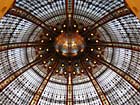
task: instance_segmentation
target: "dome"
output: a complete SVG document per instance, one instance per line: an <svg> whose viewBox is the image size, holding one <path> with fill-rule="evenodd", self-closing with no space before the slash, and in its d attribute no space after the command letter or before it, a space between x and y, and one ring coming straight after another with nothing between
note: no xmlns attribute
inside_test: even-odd
<svg viewBox="0 0 140 105"><path fill-rule="evenodd" d="M0 105L140 105L140 21L133 13L124 0L31 0L16 0L12 6L0 20Z"/></svg>

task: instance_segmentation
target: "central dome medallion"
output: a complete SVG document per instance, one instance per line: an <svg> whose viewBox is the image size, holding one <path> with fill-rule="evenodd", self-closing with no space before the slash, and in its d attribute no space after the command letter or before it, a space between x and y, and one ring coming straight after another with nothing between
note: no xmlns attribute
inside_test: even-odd
<svg viewBox="0 0 140 105"><path fill-rule="evenodd" d="M76 32L74 33L63 33L56 37L55 42L55 48L56 52L57 52L66 57L73 57L79 55L79 53L82 53L84 51L85 47L85 42L83 37L77 33Z"/></svg>

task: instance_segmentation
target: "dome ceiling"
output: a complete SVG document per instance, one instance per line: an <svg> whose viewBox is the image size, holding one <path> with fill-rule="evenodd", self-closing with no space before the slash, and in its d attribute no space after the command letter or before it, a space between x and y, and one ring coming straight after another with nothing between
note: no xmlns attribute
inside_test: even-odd
<svg viewBox="0 0 140 105"><path fill-rule="evenodd" d="M0 104L5 105L129 105L140 104L140 54L140 22L127 7L123 0L45 0L35 0L31 2L30 0L16 0L15 4L0 21L0 95Z"/></svg>

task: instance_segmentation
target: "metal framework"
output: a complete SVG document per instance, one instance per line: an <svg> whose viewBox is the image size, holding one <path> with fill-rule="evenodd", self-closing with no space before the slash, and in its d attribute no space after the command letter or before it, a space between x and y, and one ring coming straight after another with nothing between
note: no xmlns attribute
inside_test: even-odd
<svg viewBox="0 0 140 105"><path fill-rule="evenodd" d="M94 57L90 55L88 56L97 60L95 61L97 61L102 64L109 68L119 75L124 79L130 84L139 92L140 92L140 83L131 76L122 70L108 62L102 58L100 58Z"/></svg>
<svg viewBox="0 0 140 105"><path fill-rule="evenodd" d="M66 99L66 105L73 105L73 84L72 80L73 82L72 73L69 73L67 77L67 99L66 97L67 101Z"/></svg>
<svg viewBox="0 0 140 105"><path fill-rule="evenodd" d="M5 87L7 86L12 82L18 77L25 72L37 64L43 60L39 58L37 58L37 59L29 63L15 72L2 81L0 83L0 93L3 89L7 88Z"/></svg>
<svg viewBox="0 0 140 105"><path fill-rule="evenodd" d="M0 47L0 52L3 51L12 49L21 48L34 47L38 47L45 46L47 45L42 43L36 42L18 42L20 43L15 43L1 44Z"/></svg>
<svg viewBox="0 0 140 105"><path fill-rule="evenodd" d="M129 83L139 92L140 92L140 83L128 74L117 67L113 65L110 63L109 63L106 61L102 59L97 59L101 61L100 62L115 72L119 75Z"/></svg>
<svg viewBox="0 0 140 105"><path fill-rule="evenodd" d="M15 6L14 5L12 9L8 11L8 15L9 14L22 18L27 20L43 28L48 32L53 33L55 35L56 35L55 31L53 31L51 27L49 25L45 24L46 23L35 16L33 15L29 12L19 7Z"/></svg>
<svg viewBox="0 0 140 105"><path fill-rule="evenodd" d="M100 43L92 44L93 43L90 44L89 42L88 47L92 47L91 48L96 46L99 47L108 47L117 48L121 48L128 49L136 51L140 51L140 45L138 44L129 43L119 42L98 42Z"/></svg>
<svg viewBox="0 0 140 105"><path fill-rule="evenodd" d="M81 61L81 64L89 78L95 89L102 103L102 105L110 105L110 104L105 94L100 86L95 78L91 72L92 72L90 67L90 69L89 70L86 66L85 61Z"/></svg>
<svg viewBox="0 0 140 105"><path fill-rule="evenodd" d="M73 18L74 10L74 0L65 0L66 4L66 14L67 20L69 18Z"/></svg>
<svg viewBox="0 0 140 105"><path fill-rule="evenodd" d="M125 7L127 6L122 6L124 7L121 7L111 12L100 19L92 25L90 27L87 31L82 34L85 35L88 33L94 32L92 31L95 30L97 28L102 26L108 22L109 22L120 17L131 14L132 12L127 8Z"/></svg>
<svg viewBox="0 0 140 105"><path fill-rule="evenodd" d="M70 28L72 28L73 19L74 11L74 0L65 0L66 4L66 20L67 18L66 22L67 20L68 29L66 30L70 30ZM73 78L72 73L68 73L67 78L67 91L66 95L67 93L66 101L66 105L73 105Z"/></svg>
<svg viewBox="0 0 140 105"><path fill-rule="evenodd" d="M56 70L58 63L57 59L54 63L53 67L49 69L48 67L48 72L46 76L43 80L40 86L33 97L33 98L30 103L30 105L37 105L40 98L45 88L48 83L48 82L50 79L50 78Z"/></svg>
<svg viewBox="0 0 140 105"><path fill-rule="evenodd" d="M111 21L118 18L128 15L132 13L126 6L124 6L115 10L104 16L98 20L92 25L88 28L86 29L88 30L81 34L83 35L87 35L84 37L88 37L87 33L91 33L92 32L98 28ZM19 7L15 6L14 5L12 9L8 11L8 14L10 14L27 20L41 27L47 31L48 32L55 35L57 34L59 34L55 31L48 25L43 21L37 17L33 15L29 12ZM95 57L90 54L86 57L89 57L98 62L104 65L109 68L124 79L125 80L131 85L139 92L140 92L140 83L134 78L119 68L108 62L104 59L101 57ZM45 57L38 57L33 61L16 71L6 78L1 82L0 83L0 92L2 92L8 85L25 72L42 61L42 60L46 59L46 55ZM48 70L46 77L43 80L38 89L34 94L34 95L30 103L30 105L37 105L43 92L49 81L51 77L54 73L58 65L59 61L57 58L55 62L54 60L53 63L47 70ZM87 66L85 62L80 59L81 67L85 69L86 74L89 78L97 93L101 101L102 105L109 105L111 104L105 94L95 77L93 76L92 72L92 68L90 68L90 69L85 66ZM87 47L91 48L98 47L105 47L120 48L129 49L135 51L140 51L140 45L138 44L129 43L119 42L107 42L99 41L99 43L89 43L88 42ZM0 47L0 52L12 49L20 48L35 47L47 46L46 43L32 42L18 42L20 43L15 43L1 44ZM74 105L73 98L73 75L72 73L68 73L67 78L66 105ZM65 0L66 6L66 18L70 20L69 22L73 23L72 22L72 21L74 13L74 0ZM47 60L52 56L54 55L52 54L48 54L47 56Z"/></svg>

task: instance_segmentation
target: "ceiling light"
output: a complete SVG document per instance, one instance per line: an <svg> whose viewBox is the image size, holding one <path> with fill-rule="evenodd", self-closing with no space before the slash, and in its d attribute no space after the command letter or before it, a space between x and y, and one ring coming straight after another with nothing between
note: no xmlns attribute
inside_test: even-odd
<svg viewBox="0 0 140 105"><path fill-rule="evenodd" d="M45 42L43 41L45 40L41 40L41 43Z"/></svg>
<svg viewBox="0 0 140 105"><path fill-rule="evenodd" d="M54 61L53 57L52 59L51 57L51 61Z"/></svg>
<svg viewBox="0 0 140 105"><path fill-rule="evenodd" d="M70 19L72 15L70 14L68 16Z"/></svg>
<svg viewBox="0 0 140 105"><path fill-rule="evenodd" d="M98 48L98 50L101 50L101 48Z"/></svg>
<svg viewBox="0 0 140 105"><path fill-rule="evenodd" d="M56 28L52 29L55 31L56 31Z"/></svg>
<svg viewBox="0 0 140 105"><path fill-rule="evenodd" d="M79 64L75 64L76 68L78 65Z"/></svg>
<svg viewBox="0 0 140 105"><path fill-rule="evenodd" d="M46 37L47 36L50 34L46 33Z"/></svg>
<svg viewBox="0 0 140 105"><path fill-rule="evenodd" d="M74 27L77 27L75 24Z"/></svg>
<svg viewBox="0 0 140 105"><path fill-rule="evenodd" d="M49 50L47 47L46 51L48 52Z"/></svg>
<svg viewBox="0 0 140 105"><path fill-rule="evenodd" d="M82 73L85 71L81 70Z"/></svg>
<svg viewBox="0 0 140 105"><path fill-rule="evenodd" d="M64 67L66 65L62 64L61 66Z"/></svg>
<svg viewBox="0 0 140 105"><path fill-rule="evenodd" d="M62 33L65 31L61 30L61 34Z"/></svg>
<svg viewBox="0 0 140 105"><path fill-rule="evenodd" d="M92 51L94 51L93 47L91 50Z"/></svg>
<svg viewBox="0 0 140 105"><path fill-rule="evenodd" d="M84 31L86 31L86 28L83 28Z"/></svg>
<svg viewBox="0 0 140 105"><path fill-rule="evenodd" d="M48 67L47 63L46 65L43 66Z"/></svg>
<svg viewBox="0 0 140 105"><path fill-rule="evenodd" d="M90 59L86 58L86 62L87 61Z"/></svg>
<svg viewBox="0 0 140 105"><path fill-rule="evenodd" d="M89 69L91 69L90 65L88 68Z"/></svg>
<svg viewBox="0 0 140 105"><path fill-rule="evenodd" d="M40 57L43 57L43 55L40 55Z"/></svg>
<svg viewBox="0 0 140 105"><path fill-rule="evenodd" d="M97 55L97 57L100 57L100 55Z"/></svg>
<svg viewBox="0 0 140 105"><path fill-rule="evenodd" d="M49 70L50 69L53 67L49 66Z"/></svg>
<svg viewBox="0 0 140 105"><path fill-rule="evenodd" d="M98 41L100 40L96 40L96 43L100 42Z"/></svg>
<svg viewBox="0 0 140 105"><path fill-rule="evenodd" d="M84 49L81 49L80 52L84 52Z"/></svg>
<svg viewBox="0 0 140 105"><path fill-rule="evenodd" d="M44 65L46 62L47 61L43 61Z"/></svg>
<svg viewBox="0 0 140 105"><path fill-rule="evenodd" d="M96 64L98 62L94 61L93 63Z"/></svg>
<svg viewBox="0 0 140 105"><path fill-rule="evenodd" d="M60 70L56 70L57 74L59 71Z"/></svg>

